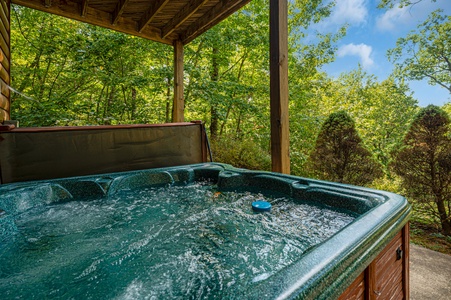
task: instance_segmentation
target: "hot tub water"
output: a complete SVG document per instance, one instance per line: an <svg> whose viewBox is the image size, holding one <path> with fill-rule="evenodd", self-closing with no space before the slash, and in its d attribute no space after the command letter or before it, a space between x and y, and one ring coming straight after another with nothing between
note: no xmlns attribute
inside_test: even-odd
<svg viewBox="0 0 451 300"><path fill-rule="evenodd" d="M18 232L8 239L2 239L0 274L0 294L12 298L19 295L25 299L54 298L113 299L209 298L216 297L240 298L250 286L266 279L297 260L305 252L330 237L353 221L357 215L277 195L242 192L218 192L216 185L205 182L197 182L182 186L122 190L110 197L85 201L73 201L34 207L17 216L15 222ZM271 202L271 212L253 213L250 203L261 199Z"/></svg>

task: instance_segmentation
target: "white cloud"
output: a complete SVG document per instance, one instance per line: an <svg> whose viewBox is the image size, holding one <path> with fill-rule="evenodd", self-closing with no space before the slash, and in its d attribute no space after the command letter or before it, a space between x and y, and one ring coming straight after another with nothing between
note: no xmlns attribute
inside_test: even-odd
<svg viewBox="0 0 451 300"><path fill-rule="evenodd" d="M391 31L397 28L401 24L408 24L412 17L408 7L404 7L400 8L396 7L389 10L382 15L377 18L376 25L379 30L384 31Z"/></svg>
<svg viewBox="0 0 451 300"><path fill-rule="evenodd" d="M437 9L443 9L445 15L451 13L451 1L447 0L439 0L436 2L432 2L428 0L424 0L417 3L415 5L403 7L402 8L396 7L388 10L383 14L377 17L376 22L376 26L378 30L383 31L388 31L401 30L404 28L409 28L413 26L417 26L419 22L421 22L426 19L429 14L433 11Z"/></svg>
<svg viewBox="0 0 451 300"><path fill-rule="evenodd" d="M370 57L372 52L372 47L368 45L364 44L360 44L356 45L352 43L346 45L339 48L337 52L338 57L342 57L351 55L352 56L357 56L360 58L363 68L367 68L371 67L374 63L373 59Z"/></svg>
<svg viewBox="0 0 451 300"><path fill-rule="evenodd" d="M351 26L355 25L359 25L365 23L368 15L367 0L337 0L335 7L331 15L331 22L335 24L340 24L347 23L351 25Z"/></svg>

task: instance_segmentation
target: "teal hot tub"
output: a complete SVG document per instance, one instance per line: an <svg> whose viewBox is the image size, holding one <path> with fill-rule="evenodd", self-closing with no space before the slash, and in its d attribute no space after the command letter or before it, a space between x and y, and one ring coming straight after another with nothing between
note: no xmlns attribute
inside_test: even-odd
<svg viewBox="0 0 451 300"><path fill-rule="evenodd" d="M45 298L76 299L288 299L337 299L369 265L407 223L410 209L405 199L395 194L352 186L308 179L274 173L250 171L215 163L208 163L175 167L41 181L7 184L0 186L0 291L3 299L41 299ZM263 201L272 205L269 211L257 212L252 209L252 202Z"/></svg>

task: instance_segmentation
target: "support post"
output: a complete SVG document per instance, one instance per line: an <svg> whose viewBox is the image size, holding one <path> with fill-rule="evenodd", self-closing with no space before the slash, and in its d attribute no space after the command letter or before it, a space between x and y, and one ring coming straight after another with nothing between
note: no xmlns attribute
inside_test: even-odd
<svg viewBox="0 0 451 300"><path fill-rule="evenodd" d="M290 173L289 140L289 124L288 101L288 0L270 0L270 90L271 144L272 171L288 174Z"/></svg>
<svg viewBox="0 0 451 300"><path fill-rule="evenodd" d="M184 122L184 84L183 80L184 76L184 60L183 43L180 41L176 41L174 44L174 90L173 109L172 122Z"/></svg>
<svg viewBox="0 0 451 300"><path fill-rule="evenodd" d="M0 125L3 121L10 120L10 92L9 88L10 82L10 7L11 5L10 0L1 0L0 3Z"/></svg>

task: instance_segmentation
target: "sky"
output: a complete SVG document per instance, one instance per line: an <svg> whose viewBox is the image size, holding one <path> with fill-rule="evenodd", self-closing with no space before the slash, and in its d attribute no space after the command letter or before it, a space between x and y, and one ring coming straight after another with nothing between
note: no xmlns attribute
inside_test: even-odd
<svg viewBox="0 0 451 300"><path fill-rule="evenodd" d="M417 30L417 26L426 20L430 13L438 9L443 9L445 15L451 15L451 0L437 0L435 3L429 0L423 0L411 7L387 9L377 9L378 0L336 0L336 5L330 17L318 25L317 31L329 32L343 24L348 23L347 35L339 41L336 61L323 67L328 74L335 77L341 73L357 69L359 64L369 74L374 74L380 82L384 80L392 73L393 64L389 62L386 54L388 49L395 48L398 38L404 37L413 30ZM423 107L432 104L440 106L451 101L451 95L446 89L437 85L433 86L428 84L426 79L422 81L412 81L408 82L414 98L418 100L419 105Z"/></svg>

